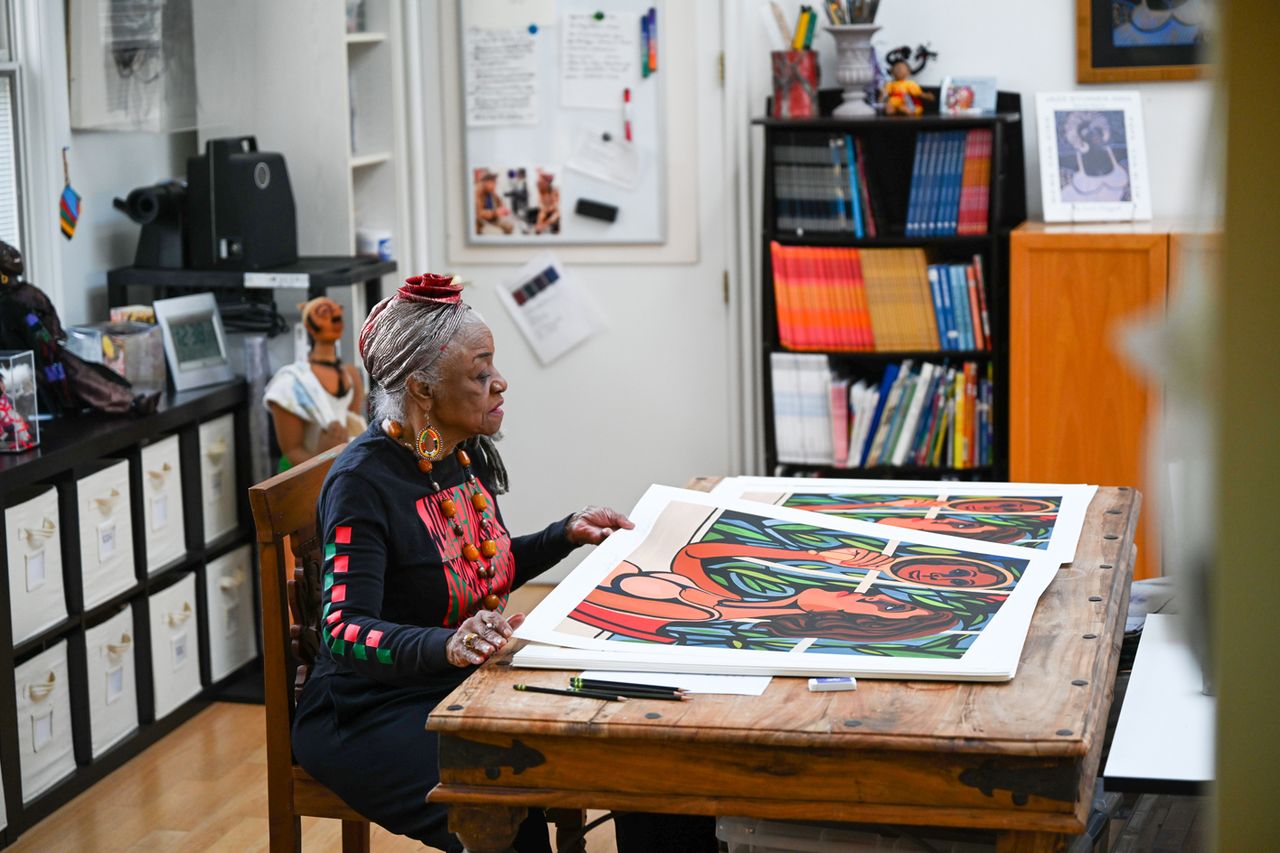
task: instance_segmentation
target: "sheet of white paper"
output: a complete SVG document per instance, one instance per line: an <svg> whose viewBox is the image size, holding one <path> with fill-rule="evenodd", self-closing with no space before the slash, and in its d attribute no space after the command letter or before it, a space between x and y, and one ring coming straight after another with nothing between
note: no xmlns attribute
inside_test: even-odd
<svg viewBox="0 0 1280 853"><path fill-rule="evenodd" d="M526 29L531 25L541 27L553 24L555 13L555 0L466 0L466 11L469 20L484 22L486 26L495 28Z"/></svg>
<svg viewBox="0 0 1280 853"><path fill-rule="evenodd" d="M581 672L581 678L677 687L692 693L724 694L758 696L763 694L772 680L771 676L702 675L683 673L663 673L620 671L589 670Z"/></svg>
<svg viewBox="0 0 1280 853"><path fill-rule="evenodd" d="M580 288L552 253L544 252L536 256L507 281L498 284L499 298L543 364L549 364L574 347L596 334L603 327L598 315L586 293Z"/></svg>
<svg viewBox="0 0 1280 853"><path fill-rule="evenodd" d="M572 156L565 163L566 167L585 175L629 189L634 189L639 186L641 174L641 160L639 151L634 144L600 129L586 128L579 131L576 137Z"/></svg>
<svg viewBox="0 0 1280 853"><path fill-rule="evenodd" d="M485 27L467 27L464 36L465 94L467 126L487 126L533 125L537 123L537 102L536 35L529 32L527 28L496 29Z"/></svg>
<svg viewBox="0 0 1280 853"><path fill-rule="evenodd" d="M598 17L592 12L565 14L562 19L561 58L561 100L563 106L623 110L623 89L635 84L637 75L637 53L639 49L639 16L611 13Z"/></svg>

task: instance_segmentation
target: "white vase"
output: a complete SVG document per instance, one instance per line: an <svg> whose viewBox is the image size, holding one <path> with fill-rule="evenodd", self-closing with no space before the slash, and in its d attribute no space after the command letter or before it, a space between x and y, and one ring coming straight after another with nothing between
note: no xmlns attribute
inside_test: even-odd
<svg viewBox="0 0 1280 853"><path fill-rule="evenodd" d="M849 118L870 116L875 114L875 108L866 102L866 87L874 78L873 57L871 38L881 27L876 24L852 24L848 25L830 25L825 28L836 39L837 53L837 80L843 88L843 101L833 112L834 117Z"/></svg>

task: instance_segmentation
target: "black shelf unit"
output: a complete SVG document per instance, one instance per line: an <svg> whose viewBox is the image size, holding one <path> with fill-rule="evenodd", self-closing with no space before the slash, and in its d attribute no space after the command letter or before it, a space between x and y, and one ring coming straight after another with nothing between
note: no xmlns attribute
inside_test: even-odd
<svg viewBox="0 0 1280 853"><path fill-rule="evenodd" d="M199 423L232 413L237 447L248 447L248 390L242 379L220 385L164 395L155 414L143 417L89 415L43 422L40 447L22 454L0 456L0 506L33 486L55 486L58 491L64 593L69 616L19 644L5 643L0 650L0 755L8 826L0 836L3 845L11 844L25 831L216 700L261 702L261 648L255 658L215 683L210 676L208 603L203 598L207 562L254 540L247 496L249 474L247 453L236 454L238 521L236 528L205 545L199 477ZM142 512L133 507L135 585L103 602L84 609L78 538L78 510L73 495L77 475L95 462L107 458L133 458L150 439L176 433L184 473L181 485L186 553L153 573L148 572ZM14 666L66 640L75 771L30 803L23 806ZM139 728L95 760L92 756L85 631L128 607L132 610ZM150 665L149 596L193 574L196 578L202 692L159 721L154 718L154 699ZM12 637L10 590L7 583L0 583L0 637ZM7 537L12 533L0 525L0 554L7 554ZM254 612L261 612L255 584ZM130 465L131 478L137 476L137 465Z"/></svg>
<svg viewBox="0 0 1280 853"><path fill-rule="evenodd" d="M1026 218L1026 198L1022 130L1021 98L1018 93L998 92L996 114L983 116L944 116L936 113L936 101L924 116L839 119L830 114L842 100L841 90L819 91L820 117L795 119L759 118L752 121L765 134L761 242L761 330L765 469L771 474L874 478L1004 480L1008 478L1008 249L1010 232ZM789 351L780 344L775 301L770 242L786 245L867 248L923 248L930 262L960 262L981 254L987 290L992 342L989 351L927 351L825 352L835 373L877 381L887 364L905 359L991 364L994 372L994 464L964 469L910 466L841 467L778 463L772 401L771 353ZM850 134L859 139L866 157L866 178L876 215L878 236L858 238L849 233L782 229L776 227L774 155L776 146L805 138L825 140L834 134ZM993 131L987 231L981 235L911 236L904 234L917 135L922 132L981 128Z"/></svg>

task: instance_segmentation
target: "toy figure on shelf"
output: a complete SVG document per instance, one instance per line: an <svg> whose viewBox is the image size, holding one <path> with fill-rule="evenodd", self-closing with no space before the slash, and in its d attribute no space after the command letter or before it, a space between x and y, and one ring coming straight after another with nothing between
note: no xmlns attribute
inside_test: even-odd
<svg viewBox="0 0 1280 853"><path fill-rule="evenodd" d="M364 431L367 425L363 416L364 394L360 374L353 365L344 365L337 355L336 345L342 334L344 326L341 306L327 297L319 297L300 306L303 326L307 333L310 346L307 361L296 361L279 369L267 385L264 394L264 403L272 414L275 434L281 454L279 470L283 471L330 448L340 445Z"/></svg>
<svg viewBox="0 0 1280 853"><path fill-rule="evenodd" d="M45 293L33 285L19 279L24 270L23 258L18 249L0 241L0 349L30 349L35 353L36 375L41 411L57 414L78 414L83 407L110 414L149 414L156 409L160 391L137 393L129 382L103 365L87 362L62 347L61 343L67 337L53 304Z"/></svg>
<svg viewBox="0 0 1280 853"><path fill-rule="evenodd" d="M934 96L924 92L911 77L923 71L929 60L937 57L936 53L922 45L917 47L914 56L916 65L910 64L913 58L911 49L907 46L898 47L887 54L886 61L891 78L884 85L882 91L883 112L887 115L900 115L917 116L922 114L925 100L934 100Z"/></svg>
<svg viewBox="0 0 1280 853"><path fill-rule="evenodd" d="M27 421L14 405L9 395L10 386L20 389L24 385L29 387L33 381L28 365L20 365L21 374L11 375L9 371L0 369L0 452L16 453L31 449L38 445L38 440L32 431Z"/></svg>

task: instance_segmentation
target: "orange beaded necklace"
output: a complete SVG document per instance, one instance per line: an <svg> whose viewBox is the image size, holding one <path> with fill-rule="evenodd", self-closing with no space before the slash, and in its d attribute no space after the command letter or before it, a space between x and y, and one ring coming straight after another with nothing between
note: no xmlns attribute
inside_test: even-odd
<svg viewBox="0 0 1280 853"><path fill-rule="evenodd" d="M455 450L455 457L463 470L464 482L470 489L470 502L479 516L478 529L485 538L477 545L466 540L465 532L457 516L457 506L451 498L442 496L443 489L433 476L430 480L440 512L451 526L452 531L463 543L461 554L468 562L473 563L478 577L489 584L482 603L486 610L496 610L502 603L494 588L498 550L494 529L496 525L491 506L471 468L469 455L460 447ZM382 426L386 435L416 453L419 470L430 475L433 467L432 462L423 457L421 449L401 440L403 430L399 421L385 420Z"/></svg>

